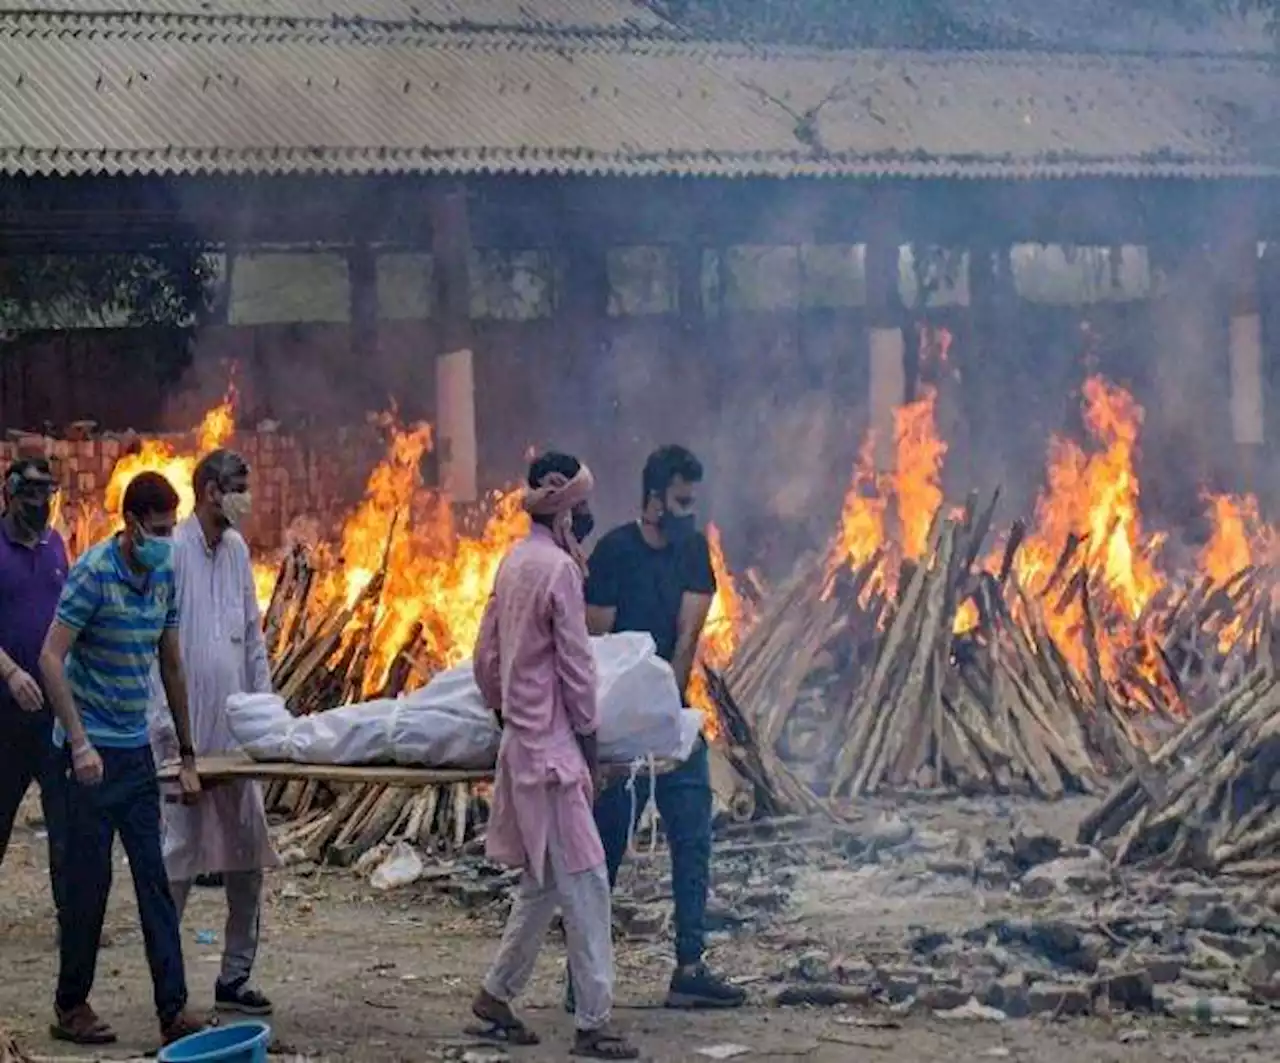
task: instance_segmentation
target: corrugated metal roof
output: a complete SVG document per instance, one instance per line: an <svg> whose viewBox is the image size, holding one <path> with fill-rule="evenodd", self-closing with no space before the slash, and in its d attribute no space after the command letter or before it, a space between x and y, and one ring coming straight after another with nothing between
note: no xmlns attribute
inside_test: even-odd
<svg viewBox="0 0 1280 1063"><path fill-rule="evenodd" d="M493 172L630 175L999 177L1280 175L1275 153L1258 148L1262 120L1244 107L1275 97L1269 66L1263 60L1195 57L1113 58L1054 54L761 50L639 37L423 30L399 25L249 25L132 15L54 17L0 13L0 171L12 174ZM567 10L589 0L552 0ZM239 5L247 0L210 0L211 5Z"/></svg>
<svg viewBox="0 0 1280 1063"><path fill-rule="evenodd" d="M358 22L412 25L421 28L475 29L480 28L533 31L578 32L657 33L672 29L640 0L22 0L0 3L0 13L28 12L43 17L114 15L189 17L205 21L288 22L293 24Z"/></svg>

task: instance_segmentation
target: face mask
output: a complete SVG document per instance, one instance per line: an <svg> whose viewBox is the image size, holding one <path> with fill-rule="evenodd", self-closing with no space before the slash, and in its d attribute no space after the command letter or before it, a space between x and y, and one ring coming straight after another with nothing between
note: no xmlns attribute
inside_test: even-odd
<svg viewBox="0 0 1280 1063"><path fill-rule="evenodd" d="M252 497L249 491L223 494L221 501L221 512L230 527L238 527L247 519L252 507Z"/></svg>
<svg viewBox="0 0 1280 1063"><path fill-rule="evenodd" d="M168 538L150 535L138 529L135 533L132 550L134 559L141 567L149 571L155 571L171 559L172 551L172 541Z"/></svg>
<svg viewBox="0 0 1280 1063"><path fill-rule="evenodd" d="M582 512L572 514L571 533L576 541L581 544L593 531L595 524L593 515L589 512Z"/></svg>
<svg viewBox="0 0 1280 1063"><path fill-rule="evenodd" d="M677 544L687 541L697 532L695 515L691 514L680 516L667 511L661 515L658 528L668 543Z"/></svg>
<svg viewBox="0 0 1280 1063"><path fill-rule="evenodd" d="M14 523L19 533L25 536L41 536L48 527L51 514L51 503L48 499L36 500L18 498L12 500L11 504Z"/></svg>

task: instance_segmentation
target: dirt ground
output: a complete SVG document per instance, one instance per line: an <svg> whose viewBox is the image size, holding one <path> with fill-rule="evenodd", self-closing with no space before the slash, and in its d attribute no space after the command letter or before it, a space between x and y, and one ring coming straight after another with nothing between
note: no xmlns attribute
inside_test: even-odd
<svg viewBox="0 0 1280 1063"><path fill-rule="evenodd" d="M851 957L873 954L880 940L910 926L962 926L991 917L1001 900L966 883L925 895L909 880L868 869L844 871L801 868L791 904L768 928L715 934L710 958L715 967L745 980L754 1005L738 1013L672 1013L659 1008L670 967L669 944L660 938L619 943L619 1021L652 1061L715 1059L699 1050L729 1044L747 1047L744 1061L801 1059L815 1063L882 1059L896 1063L952 1063L993 1058L1041 1063L1194 1061L1200 1063L1260 1063L1280 1059L1280 1042L1271 1026L1229 1032L1187 1028L1167 1019L1135 1018L970 1022L925 1015L890 1018L883 1008L783 1009L763 1005L769 980L813 942ZM491 909L467 911L422 884L382 896L348 872L304 867L272 875L257 981L277 1004L272 1026L283 1051L308 1057L369 1063L436 1059L549 1061L566 1058L572 1025L558 1006L562 965L558 947L549 941L529 998L526 1014L545 1040L542 1047L500 1053L478 1048L463 1035L469 998L496 944L501 914ZM32 1056L67 1055L46 1034L57 961L41 834L20 826L0 876L0 1017ZM156 1040L149 985L127 869L120 855L107 926L110 943L101 955L94 1004L122 1036L109 1058L126 1058L154 1050ZM213 891L199 890L188 913L183 939L194 1005L210 1003L221 941L221 898ZM985 829L1007 832L1010 809L996 809L980 823L951 819L948 828L978 835ZM649 862L633 874L661 881L661 862ZM952 812L933 810L925 816L945 820Z"/></svg>

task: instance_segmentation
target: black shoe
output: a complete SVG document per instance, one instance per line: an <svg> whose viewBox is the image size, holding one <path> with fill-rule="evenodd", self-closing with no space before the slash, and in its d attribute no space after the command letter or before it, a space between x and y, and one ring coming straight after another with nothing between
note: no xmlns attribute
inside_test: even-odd
<svg viewBox="0 0 1280 1063"><path fill-rule="evenodd" d="M250 1016L263 1016L272 1014L273 1007L270 1001L260 992L249 987L245 981L233 986L226 986L219 982L215 985L215 1010L222 1012L232 1012Z"/></svg>
<svg viewBox="0 0 1280 1063"><path fill-rule="evenodd" d="M742 988L731 985L708 970L703 963L679 968L672 975L665 1004L666 1008L683 1009L703 1009L736 1008L743 1006L746 1001L746 992Z"/></svg>

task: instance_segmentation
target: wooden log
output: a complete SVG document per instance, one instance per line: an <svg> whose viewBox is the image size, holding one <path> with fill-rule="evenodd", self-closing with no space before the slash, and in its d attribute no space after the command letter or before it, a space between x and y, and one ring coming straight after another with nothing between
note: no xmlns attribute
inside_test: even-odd
<svg viewBox="0 0 1280 1063"><path fill-rule="evenodd" d="M846 717L855 722L833 765L831 793L843 793L861 773L860 766L877 751L867 747L879 721L876 710L885 698L899 653L918 623L917 608L925 593L927 569L922 566L916 569L910 580L902 603L885 634L871 675L865 687L857 693ZM936 520L930 536L930 554L936 547L941 523ZM871 711L863 711L869 705Z"/></svg>
<svg viewBox="0 0 1280 1063"><path fill-rule="evenodd" d="M1257 700L1264 676L1256 672L1247 682L1231 692L1210 711L1196 718L1150 757L1150 765L1155 769L1170 764L1186 750L1196 744L1218 723L1243 705L1247 708ZM1142 788L1138 772L1132 769L1118 786L1114 787L1102 805L1083 819L1078 829L1078 839L1081 844L1093 844L1098 837L1112 834L1130 815L1121 811L1140 795Z"/></svg>
<svg viewBox="0 0 1280 1063"><path fill-rule="evenodd" d="M429 848L435 829L435 821L441 797L441 786L431 786L426 791L426 800L417 836L418 844L424 848Z"/></svg>
<svg viewBox="0 0 1280 1063"><path fill-rule="evenodd" d="M344 829L332 846L328 855L329 862L341 867L350 867L366 853L385 838L412 797L412 791L398 786L375 791L377 796L365 815L361 816L359 808L352 818L352 823L357 824Z"/></svg>
<svg viewBox="0 0 1280 1063"><path fill-rule="evenodd" d="M322 857L330 842L339 835L356 808L362 804L373 790L369 785L348 786L324 818L324 827L316 832L307 845L307 857L315 862Z"/></svg>

